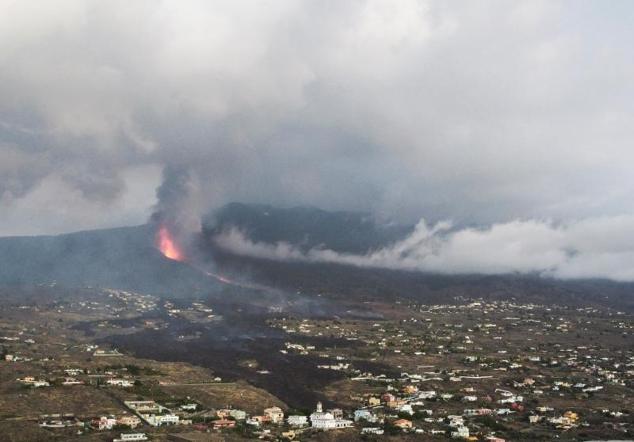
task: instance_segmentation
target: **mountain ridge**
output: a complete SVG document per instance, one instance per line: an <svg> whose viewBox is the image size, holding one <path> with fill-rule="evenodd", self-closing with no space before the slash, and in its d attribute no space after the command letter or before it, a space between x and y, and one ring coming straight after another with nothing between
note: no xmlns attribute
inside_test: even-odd
<svg viewBox="0 0 634 442"><path fill-rule="evenodd" d="M55 283L71 287L100 286L164 295L187 296L222 292L226 287L200 269L209 269L240 281L254 281L272 289L338 298L350 297L365 300L403 299L448 301L456 297L489 297L499 299L517 299L545 303L574 303L579 300L612 305L634 310L634 283L622 283L606 280L561 280L521 274L488 275L468 274L445 275L374 268L362 268L343 264L286 262L240 256L214 246L210 237L224 229L235 227L246 231L254 240L285 241L301 247L325 246L342 251L366 252L371 246L379 247L407 233L408 226L384 227L362 214L351 212L329 212L313 208L277 209L271 206L233 203L220 210L213 220L206 216L202 235L197 245L196 258L201 258L199 265L193 266L165 258L155 247L155 227L149 224L136 226L84 231L59 235L0 237L0 286L48 284ZM355 244L337 238L332 232L339 232L339 236L347 236L346 224L354 233Z"/></svg>

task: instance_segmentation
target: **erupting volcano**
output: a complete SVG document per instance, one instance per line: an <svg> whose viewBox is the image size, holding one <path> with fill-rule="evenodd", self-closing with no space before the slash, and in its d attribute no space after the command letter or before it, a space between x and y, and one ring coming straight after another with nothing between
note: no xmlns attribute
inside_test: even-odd
<svg viewBox="0 0 634 442"><path fill-rule="evenodd" d="M182 248L177 244L175 239L169 229L165 224L161 224L156 234L156 245L160 251L165 257L175 261L184 262L208 276L224 284L228 284L245 288L256 289L262 289L266 287L260 285L234 281L223 275L211 272L208 270L201 267L190 260L186 261L186 257Z"/></svg>
<svg viewBox="0 0 634 442"><path fill-rule="evenodd" d="M184 261L184 254L180 248L176 243L173 238L169 230L165 225L161 225L158 231L157 236L157 245L162 254L166 257L173 260L180 261Z"/></svg>

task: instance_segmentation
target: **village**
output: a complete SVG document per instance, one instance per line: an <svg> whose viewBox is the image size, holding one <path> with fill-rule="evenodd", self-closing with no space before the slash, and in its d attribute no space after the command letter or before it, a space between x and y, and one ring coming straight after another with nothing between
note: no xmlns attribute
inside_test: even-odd
<svg viewBox="0 0 634 442"><path fill-rule="evenodd" d="M396 321L382 322L290 320L286 318L274 321L274 325L286 331L289 336L327 336L364 344L354 349L316 349L289 342L284 350L308 354L312 351L333 362L319 364L319 368L346 372L347 380L340 383L332 399L358 406L354 411L354 420L364 422L363 432L382 434L387 425L404 431L471 440L506 440L499 434L512 434L511 440L529 434L536 438L546 434L558 434L562 437L571 432L578 435L600 423L600 431L611 430L625 435L633 421L630 415L634 367L634 350L631 344L632 321L622 312L605 312L595 308L572 309L559 306L545 306L507 302L470 301L459 304L430 306L407 305L413 316ZM361 368L368 360L388 367L391 372L369 371Z"/></svg>
<svg viewBox="0 0 634 442"><path fill-rule="evenodd" d="M598 437L631 438L633 430L634 349L632 345L633 317L626 313L599 307L574 307L459 298L448 304L428 305L402 301L392 306L374 306L384 319L310 318L276 312L266 320L268 327L283 333L277 351L280 355L313 361L317 372L337 374L334 381L316 393L321 399L301 407L291 406L263 389L239 379L225 379L211 370L186 363L164 362L138 358L97 339L112 334L130 334L137 330L162 331L167 321L181 321L201 327L214 327L223 317L202 300L185 303L107 290L86 301L4 305L0 311L0 390L0 418L3 432L22 431L34 440L51 436L69 439L132 441L155 440L210 440L214 434L240 439L285 440L320 440L322 434L340 435L345 441L387 438L478 441L551 440L554 435L563 440L592 440ZM278 368L254 357L243 366L261 376L275 374ZM81 324L91 318L95 327L89 330ZM174 335L174 343L184 343L181 332ZM187 339L205 334L200 330Z"/></svg>

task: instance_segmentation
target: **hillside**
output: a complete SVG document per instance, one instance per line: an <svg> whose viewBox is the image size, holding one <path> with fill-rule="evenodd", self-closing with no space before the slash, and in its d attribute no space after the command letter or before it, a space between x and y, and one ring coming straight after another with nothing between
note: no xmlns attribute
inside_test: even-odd
<svg viewBox="0 0 634 442"><path fill-rule="evenodd" d="M407 235L414 227L395 224L380 224L370 215L366 213L341 211L331 212L311 207L277 208L267 205L250 205L232 202L215 213L206 216L203 223L206 235L211 235L229 228L235 227L245 232L253 241L271 243L282 241L288 242L302 249L308 249L321 246L335 251L353 253L362 253L382 247Z"/></svg>
<svg viewBox="0 0 634 442"><path fill-rule="evenodd" d="M361 268L336 264L283 262L238 256L213 246L210 235L234 226L248 233L254 240L268 242L285 241L300 247L322 245L336 250L361 253L391 242L409 230L403 226L380 226L362 213L330 212L311 208L277 209L269 206L249 205L233 203L223 208L212 217L206 217L202 240L198 242L200 254L192 254L198 262L196 267L164 258L154 246L154 229L150 225L80 232L56 236L14 237L0 238L0 286L30 285L55 283L69 287L103 286L178 297L215 293L222 297L227 287L195 268L209 268L235 280L247 283L236 285L231 293L242 293L248 298L250 290L272 289L334 299L367 301L406 298L429 302L449 302L456 297L479 297L493 299L513 299L529 302L574 305L581 303L614 306L626 310L634 310L634 284L597 280L566 281L530 275L438 275L415 272Z"/></svg>
<svg viewBox="0 0 634 442"><path fill-rule="evenodd" d="M186 265L164 258L153 246L153 234L150 226L138 226L112 229L87 231L55 236L14 237L0 238L0 285L27 285L56 283L66 286L100 286L122 288L139 291L163 294L184 294L197 290L209 282L199 272Z"/></svg>

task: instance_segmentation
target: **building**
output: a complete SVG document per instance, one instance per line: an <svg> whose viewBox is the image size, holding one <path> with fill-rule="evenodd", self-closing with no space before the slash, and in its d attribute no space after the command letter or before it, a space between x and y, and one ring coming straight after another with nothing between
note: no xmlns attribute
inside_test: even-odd
<svg viewBox="0 0 634 442"><path fill-rule="evenodd" d="M579 418L577 413L575 412L570 411L566 411L563 416L568 419L572 422L576 422Z"/></svg>
<svg viewBox="0 0 634 442"><path fill-rule="evenodd" d="M134 383L127 379L115 378L111 378L106 381L106 384L112 386L116 386L126 388L132 387Z"/></svg>
<svg viewBox="0 0 634 442"><path fill-rule="evenodd" d="M384 433L384 429L379 427L366 427L361 430L361 434L366 434L383 435Z"/></svg>
<svg viewBox="0 0 634 442"><path fill-rule="evenodd" d="M385 403L387 404L385 405L389 408L395 409L398 409L403 406L407 404L407 402L405 399L401 399L400 398L393 401Z"/></svg>
<svg viewBox="0 0 634 442"><path fill-rule="evenodd" d="M523 402L523 396L517 395L519 396L512 395L502 399L498 400L497 402L501 404L508 404L518 402Z"/></svg>
<svg viewBox="0 0 634 442"><path fill-rule="evenodd" d="M216 429L234 428L236 425L236 421L228 419L218 419L220 420L213 421L213 428Z"/></svg>
<svg viewBox="0 0 634 442"><path fill-rule="evenodd" d="M260 427L261 423L260 420L256 419L252 417L248 419L244 422L248 425L256 427Z"/></svg>
<svg viewBox="0 0 634 442"><path fill-rule="evenodd" d="M36 388L43 387L49 387L50 385L48 381L35 379L33 376L27 376L21 379L17 379L17 381L25 385L31 386Z"/></svg>
<svg viewBox="0 0 634 442"><path fill-rule="evenodd" d="M165 414L161 415L143 415L143 417L147 423L153 426L173 425L178 424L180 420L179 416L172 414Z"/></svg>
<svg viewBox="0 0 634 442"><path fill-rule="evenodd" d="M338 408L334 408L336 409L329 409L328 411L333 415L335 419L343 419L344 414L342 409Z"/></svg>
<svg viewBox="0 0 634 442"><path fill-rule="evenodd" d="M432 399L436 397L436 391L432 390L428 391L422 391L418 392L417 397L420 399Z"/></svg>
<svg viewBox="0 0 634 442"><path fill-rule="evenodd" d="M397 400L397 397L394 395L390 393L386 393L381 396L381 399L384 403L388 403L393 402Z"/></svg>
<svg viewBox="0 0 634 442"><path fill-rule="evenodd" d="M407 385L402 389L403 393L410 395L414 394L418 391L418 387L417 387L413 385Z"/></svg>
<svg viewBox="0 0 634 442"><path fill-rule="evenodd" d="M239 409L231 409L229 412L229 416L233 417L234 419L238 421L245 420L248 414L244 411Z"/></svg>
<svg viewBox="0 0 634 442"><path fill-rule="evenodd" d="M403 429L403 430L410 429L414 426L413 425L412 421L405 419L398 419L393 422L393 424L395 427Z"/></svg>
<svg viewBox="0 0 634 442"><path fill-rule="evenodd" d="M264 416L268 417L270 422L274 424L278 424L283 423L284 419L284 414L281 408L277 407L272 407L264 409Z"/></svg>
<svg viewBox="0 0 634 442"><path fill-rule="evenodd" d="M224 419L230 416L230 409L217 409L215 413L218 418L223 419Z"/></svg>
<svg viewBox="0 0 634 442"><path fill-rule="evenodd" d="M291 415L287 417L287 422L290 426L297 427L302 427L308 425L308 419L306 416L300 415Z"/></svg>
<svg viewBox="0 0 634 442"><path fill-rule="evenodd" d="M124 415L117 419L117 424L127 426L131 428L135 428L139 425L141 424L141 420L139 417L132 415Z"/></svg>
<svg viewBox="0 0 634 442"><path fill-rule="evenodd" d="M93 356L98 357L110 357L123 356L123 354L121 353L116 349L112 350L96 350L93 354Z"/></svg>
<svg viewBox="0 0 634 442"><path fill-rule="evenodd" d="M92 420L91 425L95 428L99 430L111 430L117 423L117 419L113 416L102 416Z"/></svg>
<svg viewBox="0 0 634 442"><path fill-rule="evenodd" d="M68 386L69 385L79 385L84 384L84 382L76 379L77 378L71 377L65 377L64 382L63 380L62 385Z"/></svg>
<svg viewBox="0 0 634 442"><path fill-rule="evenodd" d="M469 428L465 426L457 426L451 433L451 437L454 438L462 438L466 439L469 438Z"/></svg>
<svg viewBox="0 0 634 442"><path fill-rule="evenodd" d="M350 420L336 418L332 413L328 412L324 412L322 406L321 402L318 402L315 412L310 415L311 427L318 429L325 430L353 427L353 422Z"/></svg>
<svg viewBox="0 0 634 442"><path fill-rule="evenodd" d="M252 416L248 421L257 422L257 425L267 424L270 423L270 419L268 416L262 415L258 415L260 416Z"/></svg>
<svg viewBox="0 0 634 442"><path fill-rule="evenodd" d="M39 426L45 428L62 428L74 426L84 426L84 423L79 420L72 414L52 414L50 415L41 415L40 417Z"/></svg>
<svg viewBox="0 0 634 442"><path fill-rule="evenodd" d="M147 441L148 439L145 433L121 433L120 438L117 438L112 441L115 442L121 442L142 441Z"/></svg>
<svg viewBox="0 0 634 442"><path fill-rule="evenodd" d="M447 418L449 421L449 426L454 427L459 427L464 425L464 420L463 416L459 415L448 415Z"/></svg>
<svg viewBox="0 0 634 442"><path fill-rule="evenodd" d="M354 421L357 422L363 420L373 423L378 421L378 418L370 411L366 409L359 409L354 411Z"/></svg>
<svg viewBox="0 0 634 442"><path fill-rule="evenodd" d="M159 404L154 401L124 401L124 404L129 408L137 413L144 414L160 413L166 408Z"/></svg>

